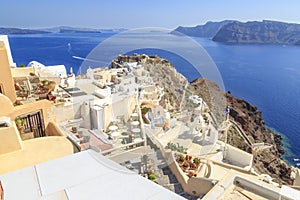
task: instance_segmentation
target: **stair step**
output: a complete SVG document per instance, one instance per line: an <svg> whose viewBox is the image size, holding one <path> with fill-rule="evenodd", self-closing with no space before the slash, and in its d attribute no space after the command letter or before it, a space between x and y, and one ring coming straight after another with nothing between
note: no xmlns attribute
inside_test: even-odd
<svg viewBox="0 0 300 200"><path fill-rule="evenodd" d="M170 184L164 185L162 186L178 194L184 193L184 192L180 184L178 183L174 184Z"/></svg>

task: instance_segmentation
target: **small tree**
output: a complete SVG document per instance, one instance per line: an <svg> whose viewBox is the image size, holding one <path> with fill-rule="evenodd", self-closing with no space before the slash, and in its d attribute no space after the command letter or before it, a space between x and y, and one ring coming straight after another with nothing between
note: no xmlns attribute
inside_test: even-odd
<svg viewBox="0 0 300 200"><path fill-rule="evenodd" d="M26 66L24 64L20 64L19 66L20 68L24 68Z"/></svg>

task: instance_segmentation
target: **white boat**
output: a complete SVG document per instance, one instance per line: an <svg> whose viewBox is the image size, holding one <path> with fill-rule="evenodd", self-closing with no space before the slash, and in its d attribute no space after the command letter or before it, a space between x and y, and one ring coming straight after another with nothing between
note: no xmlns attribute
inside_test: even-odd
<svg viewBox="0 0 300 200"><path fill-rule="evenodd" d="M299 158L294 158L293 161L296 162L300 160Z"/></svg>
<svg viewBox="0 0 300 200"><path fill-rule="evenodd" d="M296 163L296 166L300 166L300 163Z"/></svg>

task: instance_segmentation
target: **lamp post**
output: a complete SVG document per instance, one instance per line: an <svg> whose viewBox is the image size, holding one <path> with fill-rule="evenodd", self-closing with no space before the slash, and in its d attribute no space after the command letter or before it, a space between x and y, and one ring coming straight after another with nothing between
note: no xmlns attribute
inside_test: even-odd
<svg viewBox="0 0 300 200"><path fill-rule="evenodd" d="M223 154L223 158L224 160L226 156L226 152L227 138L227 131L229 131L225 129L225 137L224 142L225 142ZM225 109L226 118L226 122L230 121L229 120L230 108L228 105Z"/></svg>

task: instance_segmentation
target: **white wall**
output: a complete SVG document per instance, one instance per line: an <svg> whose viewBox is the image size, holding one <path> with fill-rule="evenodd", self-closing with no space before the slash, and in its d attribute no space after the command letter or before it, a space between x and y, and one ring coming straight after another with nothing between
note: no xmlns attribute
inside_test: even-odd
<svg viewBox="0 0 300 200"><path fill-rule="evenodd" d="M7 35L0 35L0 41L3 41L5 45L6 49L9 62L10 66L12 67L16 67L16 63L14 63L12 56L10 47L8 37Z"/></svg>
<svg viewBox="0 0 300 200"><path fill-rule="evenodd" d="M239 149L227 144L226 146L225 159L229 161L232 164L242 167L252 167L253 155L243 151Z"/></svg>

